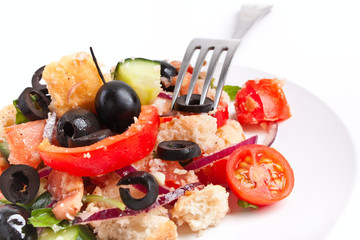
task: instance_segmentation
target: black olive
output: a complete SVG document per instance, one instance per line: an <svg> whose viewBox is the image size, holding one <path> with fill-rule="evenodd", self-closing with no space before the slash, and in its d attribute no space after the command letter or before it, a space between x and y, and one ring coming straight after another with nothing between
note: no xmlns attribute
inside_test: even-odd
<svg viewBox="0 0 360 240"><path fill-rule="evenodd" d="M36 228L31 225L27 224L27 221L29 217L28 211L24 208L20 206L13 204L7 204L0 207L0 240L37 240L37 233Z"/></svg>
<svg viewBox="0 0 360 240"><path fill-rule="evenodd" d="M110 129L115 132L120 133L124 132L134 122L134 118L139 116L141 111L141 103L139 98L137 94L133 88L125 82L117 80L113 80L104 84L98 91L95 98L95 105L96 111L101 121Z"/></svg>
<svg viewBox="0 0 360 240"><path fill-rule="evenodd" d="M147 172L141 171L135 171L137 172L132 172L121 178L117 184L117 186L122 185L128 185L139 184L145 187L147 191L146 195L142 198L137 199L132 197L130 193L129 189L121 188L121 186L119 190L121 198L124 204L129 208L135 210L141 210L153 204L156 200L159 193L159 186L154 176Z"/></svg>
<svg viewBox="0 0 360 240"><path fill-rule="evenodd" d="M187 160L198 157L201 155L201 150L198 144L194 142L190 141L180 140L175 140L171 141L164 141L159 143L157 149L156 154L157 152L157 157L164 160L176 161L180 161Z"/></svg>
<svg viewBox="0 0 360 240"><path fill-rule="evenodd" d="M13 203L21 203L26 204L33 200L38 192L40 184L40 178L38 172L33 167L22 164L17 165L13 165L8 168L1 174L0 179L0 189L5 198L9 201Z"/></svg>
<svg viewBox="0 0 360 240"><path fill-rule="evenodd" d="M41 78L42 80L42 75L43 71L46 66L42 66L33 74L32 81L32 86L33 88L38 90L44 93L45 95L48 94L48 90L46 85L44 84L40 84Z"/></svg>
<svg viewBox="0 0 360 240"><path fill-rule="evenodd" d="M103 129L87 135L77 138L72 137L68 139L68 145L70 148L75 147L88 146L106 138L110 136L112 136L116 134L109 129Z"/></svg>
<svg viewBox="0 0 360 240"><path fill-rule="evenodd" d="M36 89L29 87L24 89L24 90L20 95L17 102L17 106L26 118L27 118L32 121L43 119L47 119L49 110L48 106L50 103L50 99L42 92Z"/></svg>
<svg viewBox="0 0 360 240"><path fill-rule="evenodd" d="M165 61L156 61L159 62L161 65L161 83L162 87L165 91L172 92L173 92L174 88L174 85L170 85L172 78L173 77L178 75L178 71L177 70L174 66L169 63Z"/></svg>
<svg viewBox="0 0 360 240"><path fill-rule="evenodd" d="M80 108L76 108L68 111L60 118L57 124L57 139L60 145L64 147L69 147L68 143L70 138L77 138L85 136L95 132L101 130L101 125L96 115L92 112L88 110Z"/></svg>
<svg viewBox="0 0 360 240"><path fill-rule="evenodd" d="M175 103L174 106L174 110L185 112L200 113L206 113L212 110L213 110L214 101L210 98L206 97L204 104L200 105L199 106L201 94L192 94L190 101L188 105L185 103L186 96L188 95L183 95L177 98Z"/></svg>

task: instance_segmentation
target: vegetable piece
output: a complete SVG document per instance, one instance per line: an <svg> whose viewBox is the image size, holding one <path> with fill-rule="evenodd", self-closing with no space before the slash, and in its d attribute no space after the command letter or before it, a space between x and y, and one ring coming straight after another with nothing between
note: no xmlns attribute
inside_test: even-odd
<svg viewBox="0 0 360 240"><path fill-rule="evenodd" d="M84 195L83 198L83 202L89 203L94 202L99 202L111 205L117 207L122 210L125 210L125 206L126 207L124 203L120 201L116 200L101 196L95 195Z"/></svg>
<svg viewBox="0 0 360 240"><path fill-rule="evenodd" d="M223 91L225 91L229 96L231 101L234 101L238 91L242 88L238 86L225 85L223 89Z"/></svg>
<svg viewBox="0 0 360 240"><path fill-rule="evenodd" d="M40 180L38 172L33 167L26 165L21 164L19 165L13 165L8 168L1 174L0 179L0 189L5 198L9 201L13 203L21 203L26 204L33 200L37 194L40 186Z"/></svg>
<svg viewBox="0 0 360 240"><path fill-rule="evenodd" d="M161 86L165 91L169 92L173 92L174 88L174 85L171 85L172 79L175 76L177 76L178 72L176 68L172 65L169 63L165 61L158 61L161 65Z"/></svg>
<svg viewBox="0 0 360 240"><path fill-rule="evenodd" d="M291 117L290 109L281 86L281 82L276 79L262 79L257 81L253 80L250 80L246 82L244 87L237 93L235 100L235 108L237 116L237 120L242 124L257 124L262 122L271 121L285 120Z"/></svg>
<svg viewBox="0 0 360 240"><path fill-rule="evenodd" d="M52 170L53 169L47 166L43 168L39 170L38 169L39 177L42 178L48 177L48 176Z"/></svg>
<svg viewBox="0 0 360 240"><path fill-rule="evenodd" d="M239 206L243 208L251 208L256 210L257 208L258 210L258 206L251 204L243 200L239 199L237 203L238 205Z"/></svg>
<svg viewBox="0 0 360 240"><path fill-rule="evenodd" d="M95 107L98 115L101 121L110 129L115 132L122 133L134 122L134 118L136 118L139 116L141 109L140 97L134 90L131 86L124 82L120 81L113 80L103 85L98 91L95 98Z"/></svg>
<svg viewBox="0 0 360 240"><path fill-rule="evenodd" d="M231 154L227 163L226 171L228 183L231 190L238 198L255 205L268 205L283 199L291 193L294 185L294 178L293 171L286 159L278 152L274 149L263 145L255 145L245 145L240 147Z"/></svg>
<svg viewBox="0 0 360 240"><path fill-rule="evenodd" d="M69 142L71 138L75 138L74 139L88 135L97 131L101 130L101 126L99 121L96 115L92 112L88 110L80 108L75 108L77 109L72 109L64 113L59 120L57 124L57 132L56 136L59 143L62 147L69 147Z"/></svg>
<svg viewBox="0 0 360 240"><path fill-rule="evenodd" d="M44 93L45 95L48 94L48 90L46 84L40 84L41 78L42 80L42 76L43 70L44 70L46 66L42 66L37 70L36 71L33 75L32 80L32 86L33 88L38 90Z"/></svg>
<svg viewBox="0 0 360 240"><path fill-rule="evenodd" d="M121 198L125 205L129 208L135 210L139 210L144 209L148 207L154 203L159 193L159 186L154 176L149 173L142 171L135 171L137 172L132 172L128 174L121 178L117 184L117 186L122 185L130 185L139 184L145 187L147 191L146 195L143 197L138 199L134 198L130 195L130 191L128 188L124 188L120 187L119 190Z"/></svg>
<svg viewBox="0 0 360 240"><path fill-rule="evenodd" d="M201 95L199 94L192 94L191 98L190 99L189 104L186 104L185 101L187 95L183 95L177 98L175 103L174 106L174 110L186 112L199 113L206 113L212 110L213 108L213 104L214 104L213 100L207 97L206 98L204 104L200 105L200 99Z"/></svg>
<svg viewBox="0 0 360 240"><path fill-rule="evenodd" d="M14 99L13 104L16 110L16 113L15 124L27 123L26 122L30 121L30 120L26 118L19 108L17 107L18 101L19 100L15 100Z"/></svg>
<svg viewBox="0 0 360 240"><path fill-rule="evenodd" d="M172 141L164 141L159 143L157 149L156 154L157 152L157 157L164 160L175 161L180 161L187 160L198 157L201 155L201 150L198 144L194 142L182 140L174 140Z"/></svg>
<svg viewBox="0 0 360 240"><path fill-rule="evenodd" d="M24 208L18 205L12 204L7 204L0 206L0 238L6 240L4 239L15 240L37 240L37 233L36 229L32 226L27 224L27 221L29 217L28 211Z"/></svg>
<svg viewBox="0 0 360 240"><path fill-rule="evenodd" d="M72 226L61 230L56 232L55 232L50 228L46 228L39 236L38 240L56 240L60 239L73 240L96 240L96 236L95 235L87 226L83 225L75 225L77 226Z"/></svg>
<svg viewBox="0 0 360 240"><path fill-rule="evenodd" d="M227 103L223 101L219 101L218 107L217 110L213 116L217 119L217 128L219 128L223 126L227 123L227 121L229 118L228 104Z"/></svg>
<svg viewBox="0 0 360 240"><path fill-rule="evenodd" d="M215 161L223 158L232 154L235 150L241 146L256 143L257 140L257 136L253 136L239 143L215 153L198 159L184 168L187 170L195 170L203 167L214 162Z"/></svg>
<svg viewBox="0 0 360 240"><path fill-rule="evenodd" d="M138 171L133 165L129 165L117 170L115 170L115 173L119 175L121 177L123 177L128 174L132 172ZM165 186L160 186L159 184L159 194L165 194L169 192L169 188L168 188ZM146 193L146 189L140 185L134 185L132 186L138 189L138 190L143 192Z"/></svg>
<svg viewBox="0 0 360 240"><path fill-rule="evenodd" d="M28 87L23 90L23 91L20 95L17 102L17 106L26 118L32 121L43 119L46 119L49 111L48 105L50 104L50 99L45 96L45 94L38 90L33 88Z"/></svg>
<svg viewBox="0 0 360 240"><path fill-rule="evenodd" d="M44 129L46 122L45 120L37 120L17 125L13 125L9 127L4 128L5 136L9 146L10 154L8 160L11 164L25 164L31 166L35 168L41 163L40 157L37 152L37 148L43 139L43 135ZM26 139L26 141L23 140ZM21 151L18 150L21 149Z"/></svg>
<svg viewBox="0 0 360 240"><path fill-rule="evenodd" d="M103 129L98 131L97 131L81 137L76 138L72 137L68 139L68 143L69 147L77 147L88 146L104 139L110 136L113 136L117 134L109 129Z"/></svg>
<svg viewBox="0 0 360 240"><path fill-rule="evenodd" d="M31 216L29 219L29 224L31 224L35 227L51 227L60 223L62 220L57 219L52 211L52 209L50 208L38 208L40 209L36 209L32 210L31 215Z"/></svg>
<svg viewBox="0 0 360 240"><path fill-rule="evenodd" d="M146 105L150 104L152 100L156 98L159 93L161 89L160 81L161 71L161 67L159 62L146 59L142 58L129 58L118 63L115 70L114 78L121 81L125 82L134 88L134 89L140 98L141 102L141 105Z"/></svg>
<svg viewBox="0 0 360 240"><path fill-rule="evenodd" d="M35 209L46 208L53 202L52 197L52 195L47 191L46 191L40 195L32 205L32 209L34 210Z"/></svg>
<svg viewBox="0 0 360 240"><path fill-rule="evenodd" d="M188 191L194 190L194 189L204 185L202 185L199 183L191 183L186 185L164 195L159 196L153 204L146 208L142 210L134 210L127 208L123 211L118 208L107 209L94 213L90 215L90 217L88 213L81 213L74 219L73 224L86 224L94 221L107 220L119 218L125 216L133 216L145 211L146 212L153 208L169 204L175 200L182 196Z"/></svg>
<svg viewBox="0 0 360 240"><path fill-rule="evenodd" d="M155 145L158 131L159 122L159 118L156 107L150 106L143 106L138 120L133 124L129 128L126 132L102 140L89 146L73 148L64 148L51 145L46 138L38 147L39 153L45 164L57 170L67 172L73 175L80 176L93 176L108 173L133 163L141 159L151 152Z"/></svg>

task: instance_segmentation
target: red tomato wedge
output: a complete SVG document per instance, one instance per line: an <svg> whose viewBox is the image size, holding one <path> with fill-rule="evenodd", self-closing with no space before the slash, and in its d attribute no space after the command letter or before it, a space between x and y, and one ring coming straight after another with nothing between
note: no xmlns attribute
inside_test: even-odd
<svg viewBox="0 0 360 240"><path fill-rule="evenodd" d="M226 168L228 157L227 157L220 159L202 168L195 172L198 177L200 182L204 184L209 184L211 183L216 185L220 185L227 186Z"/></svg>
<svg viewBox="0 0 360 240"><path fill-rule="evenodd" d="M43 138L43 133L46 122L45 120L38 120L21 124L9 126L4 129L5 136L9 146L10 154L8 160L11 164L25 164L31 166L35 168L41 163L41 159L37 151L38 145L42 142Z"/></svg>
<svg viewBox="0 0 360 240"><path fill-rule="evenodd" d="M108 173L133 163L143 158L151 152L155 145L158 132L159 122L159 118L156 107L150 106L142 106L141 112L137 121L129 127L129 129L123 133L112 137L109 137L89 146L73 148L68 148L58 147L50 144L46 138L39 146L38 149L41 157L45 164L57 170L67 172L76 176L94 176Z"/></svg>
<svg viewBox="0 0 360 240"><path fill-rule="evenodd" d="M254 205L268 205L283 199L287 197L292 191L294 184L294 176L293 171L286 159L277 151L275 149L262 145L252 144L254 145L245 145L240 147L231 154L227 163L226 170L228 184L233 193L239 198Z"/></svg>
<svg viewBox="0 0 360 240"><path fill-rule="evenodd" d="M281 82L276 79L262 79L260 80L250 80L245 83L245 86L240 89L237 94L235 100L235 108L237 116L238 121L242 124L257 124L262 122L271 121L285 120L291 117L290 109L284 93L281 87Z"/></svg>

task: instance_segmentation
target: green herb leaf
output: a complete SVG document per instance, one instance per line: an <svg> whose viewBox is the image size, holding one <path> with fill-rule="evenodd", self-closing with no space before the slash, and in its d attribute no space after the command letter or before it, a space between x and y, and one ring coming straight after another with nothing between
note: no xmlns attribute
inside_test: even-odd
<svg viewBox="0 0 360 240"><path fill-rule="evenodd" d="M251 204L243 200L238 199L240 200L238 200L238 205L243 208L249 208L258 209L258 206Z"/></svg>
<svg viewBox="0 0 360 240"><path fill-rule="evenodd" d="M223 89L230 97L231 100L234 101L237 93L241 88L242 87L237 86L225 85Z"/></svg>
<svg viewBox="0 0 360 240"><path fill-rule="evenodd" d="M8 144L5 140L4 142L0 142L0 150L1 156L6 157L4 158L8 159L10 152L8 145Z"/></svg>
<svg viewBox="0 0 360 240"><path fill-rule="evenodd" d="M52 229L54 225L58 225L62 220L57 220L51 208L39 208L41 209L36 209L31 212L31 216L28 220L28 223L31 224L35 227L52 227Z"/></svg>
<svg viewBox="0 0 360 240"><path fill-rule="evenodd" d="M47 208L50 204L52 201L52 195L47 191L46 191L40 195L32 205L32 209L36 209Z"/></svg>
<svg viewBox="0 0 360 240"><path fill-rule="evenodd" d="M17 112L16 115L15 123L18 124L24 123L29 121L23 114L17 106L18 100L15 100L14 99L13 104L15 107Z"/></svg>

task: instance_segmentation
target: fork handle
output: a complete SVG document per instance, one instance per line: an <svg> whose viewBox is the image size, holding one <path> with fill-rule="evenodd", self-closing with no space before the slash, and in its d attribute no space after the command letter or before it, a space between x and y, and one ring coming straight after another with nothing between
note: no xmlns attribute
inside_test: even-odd
<svg viewBox="0 0 360 240"><path fill-rule="evenodd" d="M264 16L271 11L272 7L272 5L243 5L237 16L235 28L232 37L234 39L239 39L241 40L248 31L250 28L256 21Z"/></svg>

